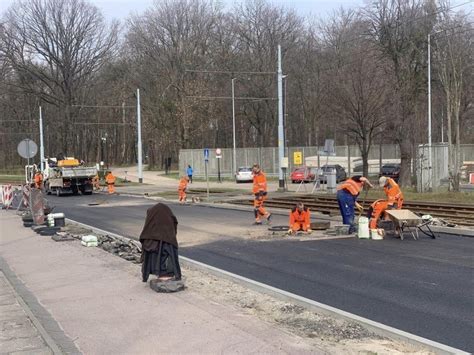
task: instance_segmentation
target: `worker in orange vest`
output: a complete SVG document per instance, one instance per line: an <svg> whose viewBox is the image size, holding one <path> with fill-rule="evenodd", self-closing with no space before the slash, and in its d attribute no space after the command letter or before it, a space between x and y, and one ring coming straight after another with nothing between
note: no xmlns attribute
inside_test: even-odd
<svg viewBox="0 0 474 355"><path fill-rule="evenodd" d="M267 181L265 175L258 164L254 164L252 169L253 175L253 189L252 191L254 195L254 206L255 224L262 224L261 217L266 218L268 223L270 223L271 217L271 213L267 212L264 207L264 202L267 198Z"/></svg>
<svg viewBox="0 0 474 355"><path fill-rule="evenodd" d="M100 182L99 175L97 174L93 177L92 181L93 189L96 190L100 190Z"/></svg>
<svg viewBox="0 0 474 355"><path fill-rule="evenodd" d="M185 176L181 178L179 182L178 191L179 202L183 205L186 201L186 192L189 180L189 177Z"/></svg>
<svg viewBox="0 0 474 355"><path fill-rule="evenodd" d="M362 176L353 176L345 181L337 187L337 199L344 225L349 225L349 234L354 233L356 229L354 223L355 212L355 208L362 212L363 208L356 200L364 186L374 187L373 186L368 179Z"/></svg>
<svg viewBox="0 0 474 355"><path fill-rule="evenodd" d="M108 193L111 194L115 193L115 184L116 178L112 173L111 171L108 171L105 178L108 188Z"/></svg>
<svg viewBox="0 0 474 355"><path fill-rule="evenodd" d="M34 178L35 188L38 189L42 189L43 177L42 173L40 171L36 171Z"/></svg>
<svg viewBox="0 0 474 355"><path fill-rule="evenodd" d="M309 208L305 207L302 202L298 202L294 208L290 210L289 225L288 234L292 234L298 232L298 231L311 232L310 217L310 212Z"/></svg>
<svg viewBox="0 0 474 355"><path fill-rule="evenodd" d="M403 194L398 184L393 179L388 177L382 176L379 180L379 186L384 189L387 199L385 200L378 200L373 203L370 208L368 214L369 219L370 217L369 229L377 229L377 223L381 215L388 209L401 209L403 205Z"/></svg>

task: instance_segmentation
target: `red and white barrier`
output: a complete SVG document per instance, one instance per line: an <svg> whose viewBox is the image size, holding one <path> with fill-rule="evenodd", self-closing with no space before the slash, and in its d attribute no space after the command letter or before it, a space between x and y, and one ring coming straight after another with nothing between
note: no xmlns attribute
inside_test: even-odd
<svg viewBox="0 0 474 355"><path fill-rule="evenodd" d="M470 184L474 184L474 173L470 173L469 176L469 182Z"/></svg>
<svg viewBox="0 0 474 355"><path fill-rule="evenodd" d="M2 200L2 208L4 209L8 209L10 206L13 200L13 189L11 184L9 185L3 185L2 188L2 194L1 192Z"/></svg>

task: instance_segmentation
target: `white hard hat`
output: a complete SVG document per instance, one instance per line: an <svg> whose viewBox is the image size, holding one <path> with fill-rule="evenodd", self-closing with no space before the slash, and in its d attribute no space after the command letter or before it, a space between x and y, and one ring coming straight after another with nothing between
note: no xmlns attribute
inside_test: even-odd
<svg viewBox="0 0 474 355"><path fill-rule="evenodd" d="M383 176L379 178L379 185L380 187L384 187L387 181L387 177Z"/></svg>

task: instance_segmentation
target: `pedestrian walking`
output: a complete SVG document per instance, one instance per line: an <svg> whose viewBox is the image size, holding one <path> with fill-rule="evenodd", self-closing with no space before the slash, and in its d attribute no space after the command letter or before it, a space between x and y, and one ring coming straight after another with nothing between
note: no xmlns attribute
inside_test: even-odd
<svg viewBox="0 0 474 355"><path fill-rule="evenodd" d="M186 176L185 176L181 178L179 182L178 191L179 202L183 205L186 201L186 192L188 184L189 178Z"/></svg>
<svg viewBox="0 0 474 355"><path fill-rule="evenodd" d="M188 165L187 169L186 170L186 174L188 177L190 183L192 183L193 173L193 167L192 169L191 165Z"/></svg>
<svg viewBox="0 0 474 355"><path fill-rule="evenodd" d="M111 171L108 171L105 178L108 188L108 193L111 194L115 193L115 184L116 178L112 173Z"/></svg>

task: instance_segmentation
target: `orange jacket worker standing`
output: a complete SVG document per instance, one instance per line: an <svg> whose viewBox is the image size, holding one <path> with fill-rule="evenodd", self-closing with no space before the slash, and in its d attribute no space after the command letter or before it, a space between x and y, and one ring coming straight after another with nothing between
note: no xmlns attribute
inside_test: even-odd
<svg viewBox="0 0 474 355"><path fill-rule="evenodd" d="M271 218L271 214L267 212L263 206L264 202L267 198L267 182L265 174L261 170L259 164L254 164L252 169L253 175L253 189L252 191L254 195L254 206L255 224L262 224L261 217L266 218L269 224Z"/></svg>
<svg viewBox="0 0 474 355"><path fill-rule="evenodd" d="M182 177L179 182L178 190L179 198L179 202L181 203L185 203L186 201L186 192L189 180L189 178L187 177Z"/></svg>
<svg viewBox="0 0 474 355"><path fill-rule="evenodd" d="M379 185L383 188L385 193L387 197L387 200L378 200L373 203L370 208L368 215L370 219L369 228L372 229L377 229L377 223L381 215L388 209L401 209L403 205L403 194L398 184L391 178L386 177L382 176L379 180Z"/></svg>
<svg viewBox="0 0 474 355"><path fill-rule="evenodd" d="M290 212L289 224L289 228L288 233L291 234L300 231L311 232L310 219L310 212L309 208L305 207L303 203L299 202Z"/></svg>
<svg viewBox="0 0 474 355"><path fill-rule="evenodd" d="M41 189L42 187L43 177L41 173L42 172L37 171L35 174L34 178L35 188L37 189Z"/></svg>
<svg viewBox="0 0 474 355"><path fill-rule="evenodd" d="M108 193L111 194L115 193L115 183L116 179L112 172L108 172L105 178L108 188Z"/></svg>

